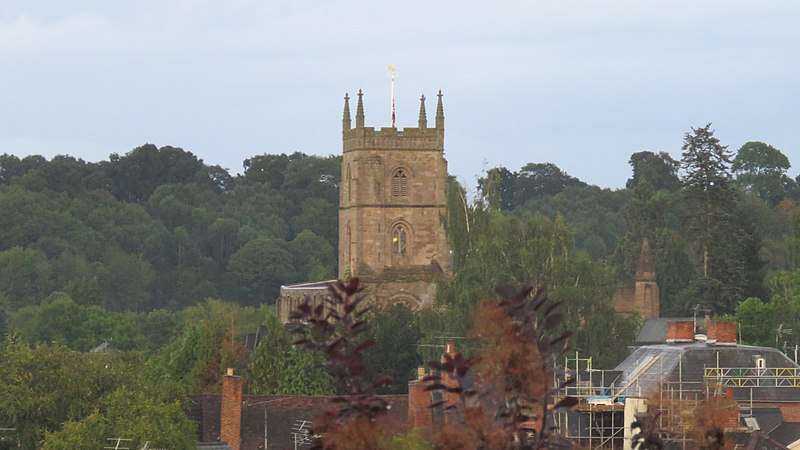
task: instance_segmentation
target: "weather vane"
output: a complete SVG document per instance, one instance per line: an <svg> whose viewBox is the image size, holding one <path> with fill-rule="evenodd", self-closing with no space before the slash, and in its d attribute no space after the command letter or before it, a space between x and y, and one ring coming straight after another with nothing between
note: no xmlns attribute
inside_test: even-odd
<svg viewBox="0 0 800 450"><path fill-rule="evenodd" d="M395 66L389 64L388 68L389 70L389 74L391 82L391 127L394 128L395 126L395 117L396 119L395 110L394 87L394 82L396 75L395 70Z"/></svg>

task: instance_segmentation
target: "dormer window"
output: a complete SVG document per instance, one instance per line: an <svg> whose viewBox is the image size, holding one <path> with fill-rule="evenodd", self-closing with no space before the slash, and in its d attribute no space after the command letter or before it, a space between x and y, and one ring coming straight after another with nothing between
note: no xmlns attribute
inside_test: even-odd
<svg viewBox="0 0 800 450"><path fill-rule="evenodd" d="M392 176L392 188L391 192L393 197L407 197L407 178L406 169L400 168L395 170Z"/></svg>

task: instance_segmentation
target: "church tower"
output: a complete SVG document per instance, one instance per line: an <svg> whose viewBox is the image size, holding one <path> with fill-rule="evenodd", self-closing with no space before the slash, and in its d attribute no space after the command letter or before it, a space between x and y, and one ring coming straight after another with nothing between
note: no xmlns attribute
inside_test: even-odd
<svg viewBox="0 0 800 450"><path fill-rule="evenodd" d="M354 128L351 123L349 96L345 96L343 119L343 154L339 212L339 279L359 277L365 287L365 295L381 305L403 302L413 307L431 304L435 293L434 278L448 271L449 249L446 240L443 224L446 207L445 189L447 174L447 164L444 158L444 117L441 90L438 97L434 127L428 127L424 95L420 100L418 127L399 129L392 127L379 128L366 127L362 93L358 91Z"/></svg>

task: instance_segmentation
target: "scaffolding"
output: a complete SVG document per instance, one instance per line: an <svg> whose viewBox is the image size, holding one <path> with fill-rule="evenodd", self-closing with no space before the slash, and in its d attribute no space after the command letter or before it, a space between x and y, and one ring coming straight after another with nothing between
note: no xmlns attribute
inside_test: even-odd
<svg viewBox="0 0 800 450"><path fill-rule="evenodd" d="M624 414L624 404L617 401L619 390L612 381L606 384L606 375L608 371L592 369L592 358L582 358L577 351L573 357L565 357L563 370L554 371L554 386L557 390L555 402L565 397L576 397L580 403L569 411L556 411L553 415L554 425L559 433L580 445L589 449L620 448L623 442ZM570 384L562 386L567 380Z"/></svg>
<svg viewBox="0 0 800 450"><path fill-rule="evenodd" d="M657 418L655 427L663 432L663 439L685 450L696 437L691 434L696 427L697 410L707 405L707 400L714 398L727 398L733 401L731 388L750 388L750 401L737 401L734 427L738 425L738 418L750 415L753 408L753 391L763 387L800 388L800 368L773 368L757 367L718 367L704 367L702 381L685 381L680 353L665 352L660 354L646 355L630 364L626 373L593 369L591 358L581 358L578 353L565 358L563 367L555 371L554 384L556 391L553 401L557 402L568 396L577 398L580 403L569 411L554 411L553 423L558 433L589 450L630 448L631 424L636 413L645 411ZM570 385L562 387L563 381L571 381Z"/></svg>

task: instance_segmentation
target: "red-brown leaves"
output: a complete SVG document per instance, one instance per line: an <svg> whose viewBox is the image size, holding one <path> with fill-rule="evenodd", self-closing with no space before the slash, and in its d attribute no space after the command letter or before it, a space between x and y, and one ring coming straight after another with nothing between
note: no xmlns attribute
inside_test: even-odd
<svg viewBox="0 0 800 450"><path fill-rule="evenodd" d="M475 310L473 335L481 340L484 349L479 358L465 358L459 353L444 356L442 361L429 364L439 373L426 379L432 382L428 389L445 393L442 403L458 414L445 417L452 424L459 424L462 430L460 435L446 425L435 439L435 449L530 449L546 447L550 437L544 426L548 397L553 393L551 368L553 359L564 352L564 344L571 333L557 331L563 324L563 315L559 313L560 302L550 303L542 287L525 286L518 291L508 287L498 287L499 300L481 300ZM569 408L578 402L572 398L564 398L554 407ZM528 438L532 419L537 419L537 432L534 439Z"/></svg>
<svg viewBox="0 0 800 450"><path fill-rule="evenodd" d="M359 336L367 330L369 325L363 318L368 308L362 306L362 297L356 295L362 290L356 277L346 282L338 281L329 285L330 299L312 309L308 303L301 304L291 315L292 319L301 321L292 331L301 337L296 343L309 349L322 352L325 356L325 365L337 382L340 390L347 395L334 399L339 406L318 417L311 428L318 437L312 448L327 449L378 450L385 442L383 422L387 409L387 403L376 394L379 387L392 383L391 376L380 377L373 382L368 381L371 369L365 364L364 351L375 343L371 340L362 340Z"/></svg>

